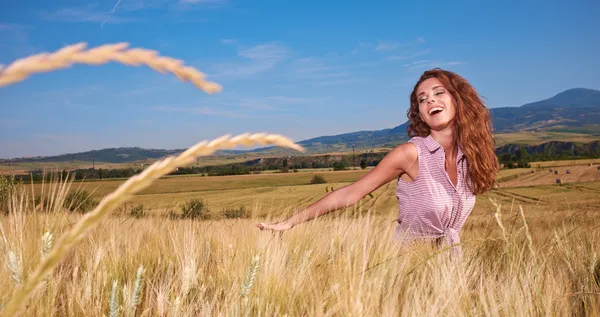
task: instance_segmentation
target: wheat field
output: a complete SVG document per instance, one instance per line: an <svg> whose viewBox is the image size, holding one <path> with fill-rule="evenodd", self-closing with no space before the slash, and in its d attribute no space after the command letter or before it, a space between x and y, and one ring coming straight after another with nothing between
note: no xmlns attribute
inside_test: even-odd
<svg viewBox="0 0 600 317"><path fill-rule="evenodd" d="M540 217L509 203L471 217L462 235L463 258L448 258L448 250L438 250L425 244L402 248L393 241L393 210L383 212L359 207L306 223L282 234L258 231L254 225L259 219L220 220L216 221L174 220L159 216L140 219L119 215L107 217L91 230L33 293L23 313L28 316L397 316L599 316L600 308L600 232L596 212L569 211L550 217ZM0 251L5 255L5 274L0 275L2 305L14 290L19 288L43 257L48 255L57 238L69 230L82 217L61 208L69 182L48 184L47 194L56 198L48 212L35 212L26 188L13 197L10 212L2 218Z"/></svg>
<svg viewBox="0 0 600 317"><path fill-rule="evenodd" d="M462 235L463 257L450 257L448 249L438 249L426 243L410 246L398 246L392 238L394 227L393 214L360 206L304 224L282 234L259 231L254 225L260 219L205 221L185 219L171 219L159 216L141 219L113 214L114 210L176 167L188 164L197 157L239 145L270 144L303 150L297 145L280 135L244 134L232 138L228 136L196 144L180 155L156 162L142 173L129 179L103 198L94 209L83 215L67 212L63 206L72 183L66 180L47 184L43 191L44 212L40 212L30 187L17 185L3 191L1 208L0 243L4 272L0 277L0 314L34 316L416 316L600 316L600 234L596 207L589 210L565 210L559 214L532 216L514 204L502 205L490 200L488 211L470 219ZM170 72L210 94L221 90L219 85L205 81L202 73L173 59L158 56L156 52L139 49L125 50L128 45L120 43L84 51L84 44L70 46L51 54L39 54L0 68L0 86L22 81L32 74L68 67L74 63L101 64L112 61L130 65L146 65L160 72ZM259 218L278 219L282 215L275 213Z"/></svg>

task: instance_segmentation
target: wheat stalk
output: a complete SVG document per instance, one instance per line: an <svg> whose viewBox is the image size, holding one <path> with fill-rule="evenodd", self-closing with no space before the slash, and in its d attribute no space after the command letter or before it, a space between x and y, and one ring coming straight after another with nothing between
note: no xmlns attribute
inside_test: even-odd
<svg viewBox="0 0 600 317"><path fill-rule="evenodd" d="M172 73L180 80L191 82L198 88L209 94L220 92L223 88L216 83L205 81L205 74L190 66L184 66L182 61L170 57L160 56L156 51L139 48L128 49L129 43L106 44L84 51L87 45L83 42L64 47L53 53L42 53L16 60L12 64L5 66L0 65L0 87L25 80L30 74L48 72L54 70L66 68L77 63L95 65L101 65L112 61L132 66L145 65L163 74L167 72Z"/></svg>
<svg viewBox="0 0 600 317"><path fill-rule="evenodd" d="M109 316L112 317L118 317L119 312L118 293L118 281L114 279L110 297L109 306Z"/></svg>
<svg viewBox="0 0 600 317"><path fill-rule="evenodd" d="M117 207L136 193L148 187L156 180L172 171L176 168L194 162L197 157L209 155L220 149L230 149L238 145L271 144L294 149L303 152L305 149L283 136L260 133L254 134L245 133L234 137L226 135L208 142L203 141L191 147L176 157L172 156L154 163L141 173L130 178L112 193L108 195L97 205L95 209L83 216L70 231L63 234L50 253L41 262L23 286L15 292L2 311L2 316L13 316L20 310L34 289L45 276L51 272L54 268L68 253L89 231L95 227Z"/></svg>
<svg viewBox="0 0 600 317"><path fill-rule="evenodd" d="M142 265L140 265L137 272L136 279L134 283L134 285L133 294L131 300L131 306L130 308L131 312L131 316L136 316L136 311L141 301L142 294L143 290L143 285L142 285L144 277L143 278L144 269Z"/></svg>
<svg viewBox="0 0 600 317"><path fill-rule="evenodd" d="M249 268L248 273L245 280L242 285L241 289L241 293L243 301L244 306L247 306L248 302L248 296L254 284L256 277L259 265L259 261L260 259L259 255L255 255L252 259L252 266Z"/></svg>

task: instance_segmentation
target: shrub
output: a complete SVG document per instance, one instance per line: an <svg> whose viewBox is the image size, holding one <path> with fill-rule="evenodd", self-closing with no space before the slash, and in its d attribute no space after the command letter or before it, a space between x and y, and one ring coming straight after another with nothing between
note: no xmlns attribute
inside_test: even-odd
<svg viewBox="0 0 600 317"><path fill-rule="evenodd" d="M142 203L132 207L130 213L131 216L137 218L142 218L146 216L145 211Z"/></svg>
<svg viewBox="0 0 600 317"><path fill-rule="evenodd" d="M322 184L327 183L323 175L317 174L313 176L310 183L313 184Z"/></svg>
<svg viewBox="0 0 600 317"><path fill-rule="evenodd" d="M367 165L367 161L364 159L363 158L360 162L360 165L361 169L364 169L362 170L366 169Z"/></svg>
<svg viewBox="0 0 600 317"><path fill-rule="evenodd" d="M69 192L65 198L63 207L71 211L84 213L89 211L93 209L98 203L89 193L84 190L79 189L74 191Z"/></svg>
<svg viewBox="0 0 600 317"><path fill-rule="evenodd" d="M210 219L210 211L207 205L203 199L192 198L184 203L181 209L182 213L181 218L186 219Z"/></svg>
<svg viewBox="0 0 600 317"><path fill-rule="evenodd" d="M338 162L334 162L333 165L333 169L334 171L347 170L348 168L345 162L344 161L340 161Z"/></svg>
<svg viewBox="0 0 600 317"><path fill-rule="evenodd" d="M11 197L15 192L17 188L17 184L15 182L14 177L8 178L10 177L0 176L0 212L6 214L9 212L9 206Z"/></svg>
<svg viewBox="0 0 600 317"><path fill-rule="evenodd" d="M248 218L250 213L248 209L244 206L240 206L236 208L234 207L226 207L222 209L222 213L224 217L229 218Z"/></svg>

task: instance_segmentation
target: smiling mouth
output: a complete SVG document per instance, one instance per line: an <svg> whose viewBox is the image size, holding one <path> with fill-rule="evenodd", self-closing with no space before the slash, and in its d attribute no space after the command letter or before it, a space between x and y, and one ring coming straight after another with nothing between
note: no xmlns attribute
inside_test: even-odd
<svg viewBox="0 0 600 317"><path fill-rule="evenodd" d="M439 107L435 107L431 109L430 108L429 113L430 115L434 115L439 113L443 111L443 108Z"/></svg>

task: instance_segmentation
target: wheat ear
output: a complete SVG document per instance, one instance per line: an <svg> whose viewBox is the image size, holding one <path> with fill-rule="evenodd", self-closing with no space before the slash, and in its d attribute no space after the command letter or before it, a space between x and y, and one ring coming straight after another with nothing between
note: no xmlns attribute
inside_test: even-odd
<svg viewBox="0 0 600 317"><path fill-rule="evenodd" d="M167 72L173 73L179 80L192 82L196 87L210 94L222 91L221 85L204 80L205 74L190 66L184 66L182 61L172 58L158 55L157 51L139 48L128 49L129 43L106 44L84 51L87 44L82 42L65 47L53 53L42 53L16 60L12 64L5 66L0 65L0 87L22 81L32 74L50 71L69 67L75 63L95 65L101 65L112 61L132 66L145 65L163 74Z"/></svg>
<svg viewBox="0 0 600 317"><path fill-rule="evenodd" d="M90 212L84 215L74 226L70 231L63 234L50 253L41 262L22 287L15 292L2 311L2 316L14 316L22 307L43 277L50 273L59 262L65 257L75 244L106 217L119 205L138 192L146 188L156 180L172 171L176 168L194 162L197 157L209 155L220 149L230 149L238 145L269 144L291 148L303 152L303 148L284 136L260 133L254 134L245 133L234 137L226 135L208 142L203 141L191 147L176 157L172 156L160 161L155 162L141 173L130 178L112 193L108 195Z"/></svg>

